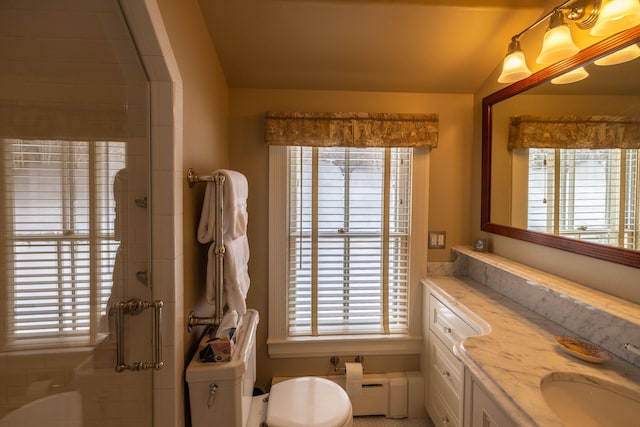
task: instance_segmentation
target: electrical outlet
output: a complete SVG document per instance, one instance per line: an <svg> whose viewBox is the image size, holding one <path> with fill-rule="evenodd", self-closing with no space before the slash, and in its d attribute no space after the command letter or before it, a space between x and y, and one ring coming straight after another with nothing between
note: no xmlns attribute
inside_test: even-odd
<svg viewBox="0 0 640 427"><path fill-rule="evenodd" d="M428 249L444 249L446 244L446 231L431 231L427 234L429 234Z"/></svg>

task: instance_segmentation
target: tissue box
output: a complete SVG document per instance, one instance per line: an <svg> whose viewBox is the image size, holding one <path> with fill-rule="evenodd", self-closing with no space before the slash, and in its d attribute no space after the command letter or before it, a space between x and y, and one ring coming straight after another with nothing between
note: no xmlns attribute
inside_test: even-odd
<svg viewBox="0 0 640 427"><path fill-rule="evenodd" d="M229 336L220 338L216 337L215 328L210 328L205 333L199 345L199 360L202 362L226 362L230 361L236 339L236 329L232 328L229 332Z"/></svg>
<svg viewBox="0 0 640 427"><path fill-rule="evenodd" d="M227 362L230 360L234 345L234 342L228 338L217 338L205 344L204 348L200 349L199 357L201 362Z"/></svg>

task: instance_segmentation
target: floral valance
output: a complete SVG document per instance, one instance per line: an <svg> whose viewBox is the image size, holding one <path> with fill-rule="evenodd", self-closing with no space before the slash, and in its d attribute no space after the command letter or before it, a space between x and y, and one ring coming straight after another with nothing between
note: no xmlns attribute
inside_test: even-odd
<svg viewBox="0 0 640 427"><path fill-rule="evenodd" d="M620 148L629 149L640 148L640 120L621 116L569 116L553 117L515 116L511 118L508 145L509 149L524 148L569 148L602 149Z"/></svg>
<svg viewBox="0 0 640 427"><path fill-rule="evenodd" d="M313 146L378 147L437 147L439 118L437 114L401 114L379 113L336 113L268 112L265 117L265 141L270 145L305 146Z"/></svg>

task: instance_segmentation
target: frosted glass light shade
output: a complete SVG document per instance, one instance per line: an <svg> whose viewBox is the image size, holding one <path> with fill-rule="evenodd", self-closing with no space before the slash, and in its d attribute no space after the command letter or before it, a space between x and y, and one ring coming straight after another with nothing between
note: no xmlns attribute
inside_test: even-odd
<svg viewBox="0 0 640 427"><path fill-rule="evenodd" d="M549 29L545 32L542 49L536 61L539 64L551 64L574 55L580 50L575 44L572 39L570 29L568 25L564 24Z"/></svg>
<svg viewBox="0 0 640 427"><path fill-rule="evenodd" d="M531 75L531 71L527 68L525 57L523 51L517 50L507 54L504 60L502 72L498 79L498 83L512 83L523 79Z"/></svg>
<svg viewBox="0 0 640 427"><path fill-rule="evenodd" d="M619 50L608 55L598 60L594 61L595 64L601 66L615 65L630 61L640 57L640 48L636 43L626 48Z"/></svg>
<svg viewBox="0 0 640 427"><path fill-rule="evenodd" d="M602 8L598 19L590 32L591 35L598 36L607 36L635 26L640 24L640 0L611 0L605 2Z"/></svg>
<svg viewBox="0 0 640 427"><path fill-rule="evenodd" d="M564 84L573 83L584 79L589 76L588 72L583 67L575 69L564 74L551 80L551 84Z"/></svg>

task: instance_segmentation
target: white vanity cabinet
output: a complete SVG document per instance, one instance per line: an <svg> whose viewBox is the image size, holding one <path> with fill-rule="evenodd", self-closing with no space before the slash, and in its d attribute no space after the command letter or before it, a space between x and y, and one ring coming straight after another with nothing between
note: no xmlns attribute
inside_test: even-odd
<svg viewBox="0 0 640 427"><path fill-rule="evenodd" d="M426 311L428 318L424 325L425 349L427 356L425 369L428 383L426 408L436 427L462 427L465 374L464 365L454 356L453 347L456 342L470 336L480 334L480 329L463 318L461 314L449 305L444 298L432 289L426 285L424 294Z"/></svg>
<svg viewBox="0 0 640 427"><path fill-rule="evenodd" d="M467 407L468 414L466 427L516 427L515 423L511 421L504 411L496 405L496 404L475 380L467 373L466 379L469 386L469 393L467 393L470 403Z"/></svg>

